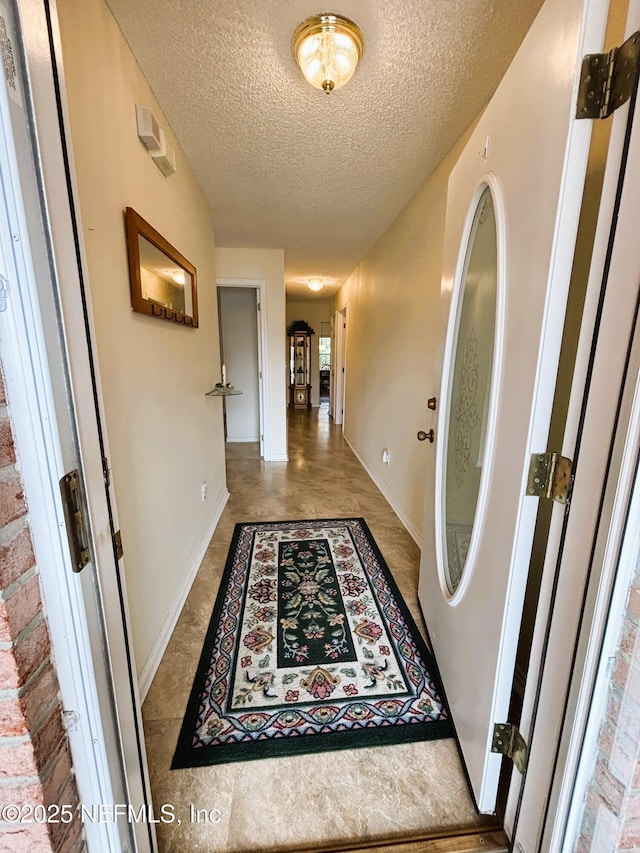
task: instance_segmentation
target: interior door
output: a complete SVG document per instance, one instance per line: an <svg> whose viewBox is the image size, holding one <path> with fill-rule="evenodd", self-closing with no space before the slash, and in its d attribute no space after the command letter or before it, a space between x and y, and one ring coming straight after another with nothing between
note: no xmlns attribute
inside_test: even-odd
<svg viewBox="0 0 640 853"><path fill-rule="evenodd" d="M538 498L525 496L530 454L545 451L590 134L590 122L575 121L575 91L582 55L600 49L608 3L604 0L547 0L517 55L477 125L451 175L448 188L442 282L443 345L439 356L442 379L436 415L434 452L429 460L419 595L478 808L487 814L495 810L501 756L491 752L494 723L506 722Z"/></svg>

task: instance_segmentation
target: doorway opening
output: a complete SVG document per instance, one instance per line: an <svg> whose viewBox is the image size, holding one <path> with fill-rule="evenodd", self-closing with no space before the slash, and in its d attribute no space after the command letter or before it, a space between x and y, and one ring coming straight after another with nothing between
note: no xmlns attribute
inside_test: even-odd
<svg viewBox="0 0 640 853"><path fill-rule="evenodd" d="M321 403L327 403L330 396L331 352L331 336L322 334L319 338L318 343L319 347L319 398Z"/></svg>
<svg viewBox="0 0 640 853"><path fill-rule="evenodd" d="M227 279L217 281L218 316L221 366L221 381L232 386L236 394L222 399L225 445L228 452L230 444L255 445L261 459L264 455L265 433L264 357L263 344L265 338L262 307L264 282Z"/></svg>

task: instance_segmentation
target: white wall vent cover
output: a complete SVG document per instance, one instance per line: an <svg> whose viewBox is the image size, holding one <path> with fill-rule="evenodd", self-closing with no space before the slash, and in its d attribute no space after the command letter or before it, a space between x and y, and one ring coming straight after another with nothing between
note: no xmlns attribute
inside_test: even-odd
<svg viewBox="0 0 640 853"><path fill-rule="evenodd" d="M137 128L139 137L148 150L158 150L161 146L161 139L160 137L161 131L150 107L142 105L136 105Z"/></svg>
<svg viewBox="0 0 640 853"><path fill-rule="evenodd" d="M167 145L165 133L162 129L159 129L160 137L160 147L158 151L151 152L152 158L164 176L167 177L175 173L176 169L175 150Z"/></svg>

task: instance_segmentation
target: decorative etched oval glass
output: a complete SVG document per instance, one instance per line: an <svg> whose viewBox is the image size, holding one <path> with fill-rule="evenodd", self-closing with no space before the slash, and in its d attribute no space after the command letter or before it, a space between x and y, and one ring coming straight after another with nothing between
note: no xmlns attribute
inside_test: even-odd
<svg viewBox="0 0 640 853"><path fill-rule="evenodd" d="M457 293L456 326L451 357L452 366L448 381L449 420L446 441L445 471L443 495L443 529L446 583L450 594L454 594L462 581L472 540L472 534L478 521L478 507L487 441L495 343L498 270L497 229L492 193L487 185L478 201L469 236L461 282Z"/></svg>

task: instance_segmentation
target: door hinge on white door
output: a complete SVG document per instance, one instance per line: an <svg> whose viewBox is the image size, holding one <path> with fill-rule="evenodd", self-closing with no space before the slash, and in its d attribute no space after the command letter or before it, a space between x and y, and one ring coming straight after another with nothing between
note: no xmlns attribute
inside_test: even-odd
<svg viewBox="0 0 640 853"><path fill-rule="evenodd" d="M109 462L106 457L102 457L103 476L106 489L109 488L111 483L110 479Z"/></svg>
<svg viewBox="0 0 640 853"><path fill-rule="evenodd" d="M492 753L496 753L504 755L511 759L520 773L523 774L526 768L527 758L527 746L517 727L510 723L498 723L494 725L492 748Z"/></svg>
<svg viewBox="0 0 640 853"><path fill-rule="evenodd" d="M571 487L573 482L572 471L572 460L553 452L532 454L530 461L526 495L531 496L544 497L565 504L569 502Z"/></svg>
<svg viewBox="0 0 640 853"><path fill-rule="evenodd" d="M74 572L79 572L87 565L90 560L89 542L80 487L80 476L77 469L64 475L59 482L64 512L68 543Z"/></svg>
<svg viewBox="0 0 640 853"><path fill-rule="evenodd" d="M631 96L640 65L640 30L619 46L606 53L586 55L583 59L577 103L576 118L604 119L610 116L614 110L623 105Z"/></svg>
<svg viewBox="0 0 640 853"><path fill-rule="evenodd" d="M121 531L119 530L112 535L112 539L117 560L121 560L124 554L121 535Z"/></svg>

